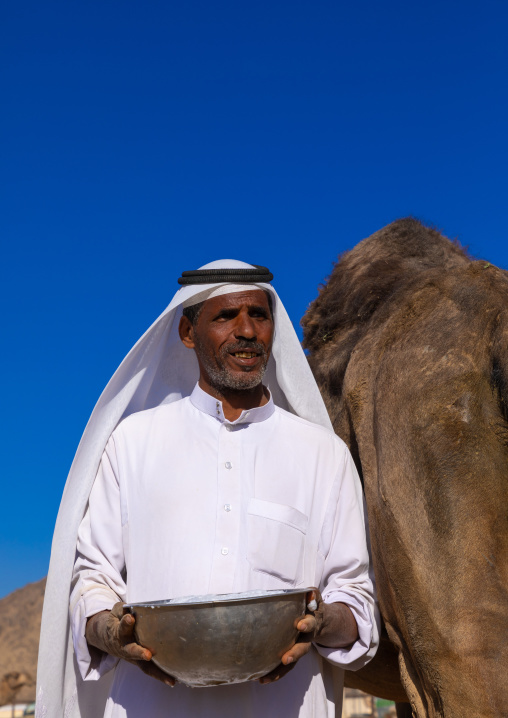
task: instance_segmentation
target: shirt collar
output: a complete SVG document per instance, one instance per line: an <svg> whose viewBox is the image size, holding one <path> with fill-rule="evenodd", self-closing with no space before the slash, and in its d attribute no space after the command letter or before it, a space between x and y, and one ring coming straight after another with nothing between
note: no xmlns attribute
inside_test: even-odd
<svg viewBox="0 0 508 718"><path fill-rule="evenodd" d="M271 393L268 402L262 406L242 411L241 415L234 422L229 422L225 417L223 411L222 402L204 391L197 383L190 397L191 403L199 410L215 418L223 423L234 425L259 422L266 420L274 413L275 408Z"/></svg>

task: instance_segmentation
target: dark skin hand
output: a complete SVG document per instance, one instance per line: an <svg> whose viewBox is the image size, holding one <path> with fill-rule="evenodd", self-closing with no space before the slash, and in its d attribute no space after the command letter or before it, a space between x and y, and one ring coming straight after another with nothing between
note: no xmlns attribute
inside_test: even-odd
<svg viewBox="0 0 508 718"><path fill-rule="evenodd" d="M332 647L346 647L354 643L358 636L357 624L351 611L345 604L340 603L326 604L322 601L320 593L315 589L307 595L307 603L314 598L317 603L317 609L297 620L296 627L301 634L293 647L282 656L280 665L258 681L263 684L274 682L285 676L310 649L313 641L320 645ZM85 634L92 653L98 650L120 658L138 666L144 673L172 687L176 684L176 679L160 670L151 660L152 654L150 650L140 645L135 641L134 634L135 617L125 610L122 602L118 602L111 611L104 611L94 615L88 619Z"/></svg>
<svg viewBox="0 0 508 718"><path fill-rule="evenodd" d="M165 673L152 662L152 652L135 641L134 634L135 617L125 610L122 602L117 602L111 611L103 611L90 617L87 622L85 635L92 652L96 649L127 661L137 666L146 674L173 688L177 680Z"/></svg>
<svg viewBox="0 0 508 718"><path fill-rule="evenodd" d="M310 650L312 642L328 647L347 647L353 644L358 638L358 629L356 621L349 607L342 603L327 604L323 602L320 593L316 589L307 595L307 603L314 598L317 603L317 610L307 614L297 621L296 628L300 631L300 635L293 647L282 656L281 663L275 669L258 681L263 684L270 683L278 680L288 673L295 666L296 662Z"/></svg>

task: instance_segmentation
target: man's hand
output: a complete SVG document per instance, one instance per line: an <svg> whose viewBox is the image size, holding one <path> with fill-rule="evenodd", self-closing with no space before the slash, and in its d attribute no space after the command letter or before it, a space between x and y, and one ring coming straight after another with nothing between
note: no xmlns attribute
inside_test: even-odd
<svg viewBox="0 0 508 718"><path fill-rule="evenodd" d="M109 654L125 660L137 666L146 674L163 682L171 687L175 685L176 680L164 672L151 662L152 654L150 650L141 646L135 641L134 634L135 617L124 610L122 602L117 602L111 611L103 611L92 616L88 619L85 632L85 636L89 645Z"/></svg>
<svg viewBox="0 0 508 718"><path fill-rule="evenodd" d="M342 603L327 604L323 602L319 591L315 589L307 595L307 604L314 600L317 604L317 609L297 620L296 627L300 634L294 646L282 656L280 665L268 674L258 680L261 684L270 683L278 680L291 670L299 659L305 655L310 649L313 641L321 645L329 647L346 647L351 645L358 639L358 629L356 621L349 607Z"/></svg>

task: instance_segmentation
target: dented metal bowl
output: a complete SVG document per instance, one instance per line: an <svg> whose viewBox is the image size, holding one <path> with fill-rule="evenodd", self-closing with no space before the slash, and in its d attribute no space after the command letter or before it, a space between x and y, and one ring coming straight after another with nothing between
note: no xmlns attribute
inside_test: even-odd
<svg viewBox="0 0 508 718"><path fill-rule="evenodd" d="M153 662L184 685L198 687L237 683L254 680L267 674L279 664L281 657L296 641L298 634L295 625L306 609L306 595L312 588L273 591L253 591L245 593L195 596L150 603L130 604L126 606L136 618L135 631L136 640L153 653Z"/></svg>

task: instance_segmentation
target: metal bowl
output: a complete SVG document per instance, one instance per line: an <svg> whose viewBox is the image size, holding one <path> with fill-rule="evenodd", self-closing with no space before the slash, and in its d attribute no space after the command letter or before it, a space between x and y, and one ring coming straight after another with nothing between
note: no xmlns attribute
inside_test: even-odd
<svg viewBox="0 0 508 718"><path fill-rule="evenodd" d="M282 656L296 641L298 633L295 627L297 620L306 612L306 595L312 588L272 591L253 591L245 593L194 596L150 603L130 604L126 606L136 618L135 629L136 640L153 653L153 660L156 665L183 684L194 687L238 683L257 679L267 674L279 664Z"/></svg>

